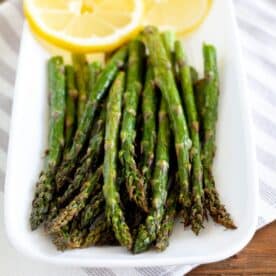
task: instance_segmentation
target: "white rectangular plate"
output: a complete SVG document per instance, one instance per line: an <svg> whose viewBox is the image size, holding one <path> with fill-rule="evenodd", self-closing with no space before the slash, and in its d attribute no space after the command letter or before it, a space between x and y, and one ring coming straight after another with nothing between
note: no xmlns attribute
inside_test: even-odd
<svg viewBox="0 0 276 276"><path fill-rule="evenodd" d="M216 45L218 53L221 93L219 107L219 118L217 136L217 151L214 169L214 173L218 189L222 199L233 217L238 229L234 231L230 231L209 221L203 230L197 238L190 230L184 230L182 224L177 223L170 241L170 245L166 251L162 253L151 251L135 256L122 247L93 247L86 249L61 252L57 251L48 238L42 231L31 232L29 226L29 215L36 181L43 165L42 156L46 147L48 108L47 101L46 62L50 55L33 37L26 24L23 33L15 93L10 140L6 183L5 188L5 220L7 232L12 245L24 254L45 261L58 264L90 267L113 266L123 267L205 263L221 260L234 254L245 246L254 234L256 228L257 206L257 182L255 162L255 156L251 132L251 122L248 110L248 100L244 82L244 75L241 64L240 49L236 31L236 25L231 1L215 0L212 10L207 20L199 30L183 40L191 63L198 68L202 68L202 59L201 46L203 41Z"/></svg>

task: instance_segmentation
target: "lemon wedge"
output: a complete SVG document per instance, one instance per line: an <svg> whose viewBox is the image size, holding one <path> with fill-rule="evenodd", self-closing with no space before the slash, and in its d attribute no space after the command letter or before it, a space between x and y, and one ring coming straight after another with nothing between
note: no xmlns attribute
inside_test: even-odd
<svg viewBox="0 0 276 276"><path fill-rule="evenodd" d="M24 0L24 12L33 32L43 39L60 47L76 52L109 51L114 49L137 34L141 27L141 21L143 14L143 1L139 0L47 0Z"/></svg>
<svg viewBox="0 0 276 276"><path fill-rule="evenodd" d="M143 25L153 25L158 27L161 31L167 30L171 30L177 33L183 34L191 32L198 28L207 16L209 11L212 4L212 0L144 0L144 8Z"/></svg>

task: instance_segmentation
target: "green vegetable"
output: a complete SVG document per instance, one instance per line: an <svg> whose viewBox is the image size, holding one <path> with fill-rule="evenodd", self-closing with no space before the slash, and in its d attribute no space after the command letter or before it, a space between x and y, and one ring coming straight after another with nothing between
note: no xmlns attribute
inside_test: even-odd
<svg viewBox="0 0 276 276"><path fill-rule="evenodd" d="M46 219L55 190L54 176L58 165L59 165L64 145L64 132L65 110L65 80L63 60L62 58L57 56L50 59L48 63L48 77L50 97L50 122L48 144L48 152L46 158L45 167L39 178L39 180L36 186L35 195L32 204L32 210L30 218L31 229L34 230Z"/></svg>
<svg viewBox="0 0 276 276"><path fill-rule="evenodd" d="M169 238L172 232L174 224L175 224L175 220L177 212L177 202L178 190L174 186L169 193L168 196L166 203L166 209L164 217L162 221L161 226L158 232L155 246L158 250L163 251L168 247L169 243ZM172 184L175 185L175 183Z"/></svg>
<svg viewBox="0 0 276 276"><path fill-rule="evenodd" d="M71 145L75 130L76 124L76 100L78 96L78 92L75 86L75 75L74 68L70 65L66 65L65 67L66 79L66 109L65 130L65 145L68 149Z"/></svg>
<svg viewBox="0 0 276 276"><path fill-rule="evenodd" d="M192 167L191 173L192 195L191 221L192 229L197 236L203 227L204 212L203 201L203 170L201 160L201 148L199 132L199 124L197 111L194 96L192 80L191 74L191 70L187 62L185 55L184 50L180 41L176 41L175 45L176 61L178 66L179 72L179 77L181 84L182 89L181 93L184 103L184 107L186 112L190 135L192 142L192 147L190 152Z"/></svg>
<svg viewBox="0 0 276 276"><path fill-rule="evenodd" d="M110 228L105 216L101 216L90 229L88 234L85 239L82 247L89 247L93 245L97 245L101 240L107 233L110 233Z"/></svg>
<svg viewBox="0 0 276 276"><path fill-rule="evenodd" d="M127 70L126 91L124 97L124 109L121 132L120 134L121 140L121 149L119 155L121 163L124 169L126 185L130 199L134 201L141 208L146 211L148 211L147 201L145 188L141 174L138 169L135 159L135 149L134 145L136 136L137 113L139 98L142 88L142 83L141 85L142 77L143 61L145 53L145 49L143 43L137 39L130 42L129 49L129 57Z"/></svg>
<svg viewBox="0 0 276 276"><path fill-rule="evenodd" d="M89 93L92 93L94 87L98 77L102 70L101 64L99 62L95 61L88 65L88 72L89 76L88 89Z"/></svg>
<svg viewBox="0 0 276 276"><path fill-rule="evenodd" d="M76 82L78 91L78 101L77 112L78 122L80 122L88 97L87 82L87 71L86 66L87 68L87 63L85 55L81 54L72 54L72 59L73 61L76 78Z"/></svg>
<svg viewBox="0 0 276 276"><path fill-rule="evenodd" d="M119 243L124 246L130 249L132 246L132 239L128 225L126 224L124 215L120 206L120 197L116 183L117 179L117 163L116 165L118 148L119 128L122 110L122 100L125 82L125 73L120 72L113 85L110 91L108 99L107 112L105 139L104 173L104 184L103 189L106 205L106 215L108 223L110 224Z"/></svg>
<svg viewBox="0 0 276 276"><path fill-rule="evenodd" d="M151 26L145 28L144 33L146 44L148 48L150 57L150 61L154 68L155 82L160 89L163 97L166 101L174 136L178 167L178 173L180 189L179 196L179 201L181 204L186 215L191 204L189 188L189 169L190 165L189 160L189 151L192 144L189 137L189 133L180 97L174 77L171 64L157 29Z"/></svg>
<svg viewBox="0 0 276 276"><path fill-rule="evenodd" d="M83 229L91 224L95 218L103 211L105 201L104 196L102 191L101 191L93 197L92 198L88 204L86 205L81 214L80 225L81 228Z"/></svg>
<svg viewBox="0 0 276 276"><path fill-rule="evenodd" d="M199 79L197 70L192 66L190 66L190 72L192 80L193 86L198 80Z"/></svg>
<svg viewBox="0 0 276 276"><path fill-rule="evenodd" d="M230 215L220 201L215 185L214 179L212 173L213 160L214 158L216 147L215 143L217 118L218 114L219 84L216 53L216 49L211 45L205 45L203 47L204 63L205 79L207 80L204 87L204 107L203 120L204 140L202 152L202 159L204 172L203 174L204 180L205 202L207 208L212 218L217 222L225 226L226 228L235 229L236 227Z"/></svg>
<svg viewBox="0 0 276 276"><path fill-rule="evenodd" d="M97 170L83 185L80 192L65 208L60 211L57 217L55 217L52 221L47 224L46 228L48 233L54 233L59 232L61 228L69 223L73 218L77 216L80 212L86 205L88 199L91 194L95 188L95 187L99 181L101 176L102 176L102 167L101 167L97 169Z"/></svg>
<svg viewBox="0 0 276 276"><path fill-rule="evenodd" d="M77 129L72 145L70 149L66 154L62 163L57 173L56 177L56 181L58 190L62 188L66 182L66 181L75 168L80 154L84 147L87 140L88 139L92 124L99 102L103 97L116 76L120 68L124 63L128 53L128 47L122 47L115 53L99 76L92 92L89 96L89 98L86 104L85 109Z"/></svg>
<svg viewBox="0 0 276 276"><path fill-rule="evenodd" d="M88 147L85 155L82 159L81 164L77 169L72 182L68 186L63 195L59 196L57 200L60 207L69 201L72 197L76 191L80 188L82 184L87 178L91 170L91 167L96 168L101 155L103 151L104 138L104 134L106 114L106 107L104 106L101 111L99 116L96 121L92 131Z"/></svg>
<svg viewBox="0 0 276 276"><path fill-rule="evenodd" d="M156 155L155 167L152 182L152 207L149 214L146 219L145 224L142 224L139 228L137 237L134 246L134 253L140 253L148 249L148 248L155 239L157 234L160 229L162 220L164 215L166 198L167 198L168 180L169 165L170 147L170 130L169 123L167 115L166 101L162 99L159 114L159 126L157 142Z"/></svg>
<svg viewBox="0 0 276 276"><path fill-rule="evenodd" d="M153 73L153 69L149 64L146 75L146 81L142 101L143 125L143 131L141 143L141 160L142 158L141 165L145 183L143 184L147 185L151 177L152 171L152 167L154 159L154 155L156 140L156 136L157 128L156 124L157 102L157 94L155 90L154 77Z"/></svg>

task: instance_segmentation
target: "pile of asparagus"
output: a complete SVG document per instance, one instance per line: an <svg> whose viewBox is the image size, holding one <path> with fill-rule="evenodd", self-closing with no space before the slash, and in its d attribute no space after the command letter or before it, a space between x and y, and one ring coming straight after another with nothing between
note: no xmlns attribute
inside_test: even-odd
<svg viewBox="0 0 276 276"><path fill-rule="evenodd" d="M190 225L193 232L198 235L209 215L216 222L230 229L236 228L229 214L219 199L212 173L212 168L215 151L215 143L218 101L219 97L219 83L215 48L210 45L203 45L204 69L204 78L199 80L196 70L189 65L181 43L175 40L173 33L167 32L160 34L155 27L146 27L137 37L108 57L104 67L96 62L88 63L84 55L72 54L73 65L64 65L62 57L52 57L48 63L48 73L50 96L49 146L46 155L45 169L41 172L36 188L30 219L31 229L35 230L42 224L59 250L88 247L95 245L121 245L136 253L143 252L153 246L162 251L169 245L169 238L176 220L180 217L185 227Z"/></svg>

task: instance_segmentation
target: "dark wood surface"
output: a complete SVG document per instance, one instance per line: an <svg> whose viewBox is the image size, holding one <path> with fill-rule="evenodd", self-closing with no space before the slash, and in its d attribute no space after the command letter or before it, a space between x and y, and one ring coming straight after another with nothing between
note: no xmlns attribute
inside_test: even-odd
<svg viewBox="0 0 276 276"><path fill-rule="evenodd" d="M188 274L188 276L209 275L215 276L220 275L248 275L252 276L256 275L260 276L264 275L265 276L276 276L276 221L271 224L258 231L253 238L246 248L236 255L231 258L224 261L219 262L201 266L197 268Z"/></svg>

